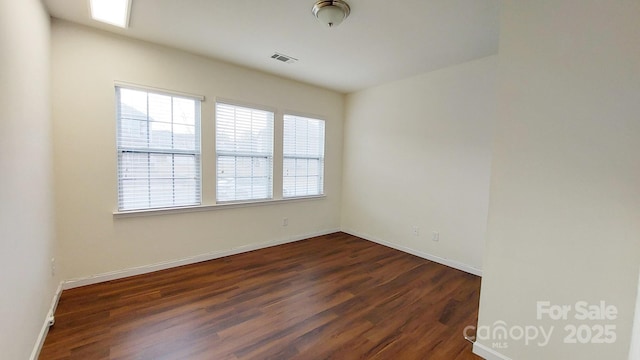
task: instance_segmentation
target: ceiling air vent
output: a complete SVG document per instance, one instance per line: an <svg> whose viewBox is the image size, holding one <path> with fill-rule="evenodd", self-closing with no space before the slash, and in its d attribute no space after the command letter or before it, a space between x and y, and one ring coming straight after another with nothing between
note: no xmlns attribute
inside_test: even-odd
<svg viewBox="0 0 640 360"><path fill-rule="evenodd" d="M299 60L290 56L275 52L271 57L273 59L286 63L293 63L298 61Z"/></svg>

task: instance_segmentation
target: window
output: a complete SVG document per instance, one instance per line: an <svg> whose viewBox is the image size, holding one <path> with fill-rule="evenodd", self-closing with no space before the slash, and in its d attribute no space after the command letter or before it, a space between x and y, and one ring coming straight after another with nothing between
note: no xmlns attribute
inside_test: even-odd
<svg viewBox="0 0 640 360"><path fill-rule="evenodd" d="M116 86L117 110L117 137L119 210L128 210L175 207L201 204L200 177L200 111L201 99L127 88Z"/></svg>
<svg viewBox="0 0 640 360"><path fill-rule="evenodd" d="M284 115L283 156L283 197L294 197L320 195L324 193L323 177L324 169L324 146L325 122L321 120L290 115Z"/></svg>
<svg viewBox="0 0 640 360"><path fill-rule="evenodd" d="M221 103L216 103L216 144L217 166L217 202L223 202L272 199L273 138L274 113L267 111Z"/></svg>

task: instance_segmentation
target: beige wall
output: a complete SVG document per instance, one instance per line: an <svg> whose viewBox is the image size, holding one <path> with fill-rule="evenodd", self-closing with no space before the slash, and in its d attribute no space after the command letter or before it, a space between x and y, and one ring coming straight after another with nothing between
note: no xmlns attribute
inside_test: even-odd
<svg viewBox="0 0 640 360"><path fill-rule="evenodd" d="M56 20L52 27L53 110L55 159L57 230L63 256L60 262L65 279L82 277L236 248L250 244L299 238L340 228L343 108L344 96L338 93L164 47L125 38ZM324 199L187 213L125 218L114 217L112 213L117 208L114 81L122 81L206 96L202 106L202 155L204 204L215 203L215 160L213 136L214 106L217 97L279 109L276 120L284 109L326 118L326 166ZM275 189L279 189L281 167L275 166ZM276 157L281 150L281 142L275 141ZM281 226L283 217L288 217L288 227ZM276 121L276 134L282 129Z"/></svg>
<svg viewBox="0 0 640 360"><path fill-rule="evenodd" d="M411 252L479 273L482 268L482 257L488 205L491 156L491 135L492 123L496 116L496 85L497 55L367 89L348 96L345 129L342 224L343 230ZM439 242L432 241L433 231L439 232ZM413 235L413 225L419 228L418 236Z"/></svg>
<svg viewBox="0 0 640 360"><path fill-rule="evenodd" d="M54 254L53 195L50 112L49 61L50 42L49 17L38 0L0 1L0 275L0 357L4 359L28 359L44 323L56 284L50 270L50 261Z"/></svg>
<svg viewBox="0 0 640 360"><path fill-rule="evenodd" d="M496 321L505 321L508 327L529 325L555 327L551 342L544 348L514 340L508 341L507 348L495 350L514 359L627 359L640 262L640 49L640 1L553 0L549 1L505 1L502 11L499 82L499 108L494 141L490 204L479 319L480 326L493 326ZM565 325L616 325L617 340L612 344L564 344ZM601 300L618 308L617 320L575 321L575 304L578 300L598 305ZM566 321L536 320L536 301L573 307ZM492 340L479 340L487 349L492 347Z"/></svg>

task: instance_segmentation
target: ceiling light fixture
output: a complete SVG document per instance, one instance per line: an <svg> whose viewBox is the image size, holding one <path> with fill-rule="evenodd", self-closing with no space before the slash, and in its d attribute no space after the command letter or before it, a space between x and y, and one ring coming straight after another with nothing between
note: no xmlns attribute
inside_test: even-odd
<svg viewBox="0 0 640 360"><path fill-rule="evenodd" d="M350 6L345 1L339 0L320 0L313 6L312 11L313 15L322 23L330 28L338 25L350 15Z"/></svg>
<svg viewBox="0 0 640 360"><path fill-rule="evenodd" d="M90 0L91 17L95 20L120 27L125 28L128 26L131 0Z"/></svg>

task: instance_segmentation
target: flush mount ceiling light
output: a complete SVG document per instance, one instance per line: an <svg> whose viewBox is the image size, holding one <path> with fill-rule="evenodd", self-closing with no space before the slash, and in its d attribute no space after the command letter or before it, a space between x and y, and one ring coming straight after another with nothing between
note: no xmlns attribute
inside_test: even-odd
<svg viewBox="0 0 640 360"><path fill-rule="evenodd" d="M90 0L91 17L95 20L120 27L126 28L128 24L131 2L131 0Z"/></svg>
<svg viewBox="0 0 640 360"><path fill-rule="evenodd" d="M347 18L350 13L350 8L348 4L341 0L322 0L324 1L319 1L313 6L312 11L314 15L320 22L329 27L338 26L343 20Z"/></svg>

